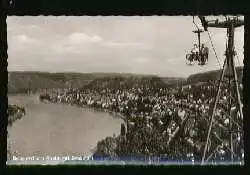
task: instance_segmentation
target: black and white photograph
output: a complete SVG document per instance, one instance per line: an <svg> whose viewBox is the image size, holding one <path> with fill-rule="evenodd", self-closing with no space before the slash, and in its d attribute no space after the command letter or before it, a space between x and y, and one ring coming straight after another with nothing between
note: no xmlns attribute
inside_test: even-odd
<svg viewBox="0 0 250 175"><path fill-rule="evenodd" d="M243 86L242 82L244 51L244 16L219 16L7 16L8 57L8 146L7 150L8 158L7 164L84 164L164 164L168 165L179 164L215 165L226 164L235 164L244 165L243 120Z"/></svg>

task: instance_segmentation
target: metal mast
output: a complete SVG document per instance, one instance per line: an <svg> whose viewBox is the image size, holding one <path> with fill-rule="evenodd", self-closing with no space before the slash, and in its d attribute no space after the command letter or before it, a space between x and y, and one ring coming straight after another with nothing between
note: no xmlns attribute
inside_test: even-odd
<svg viewBox="0 0 250 175"><path fill-rule="evenodd" d="M243 127L238 124L236 117L231 114L231 109L232 105L231 100L234 93L236 97L236 106L238 111L241 118L243 118L242 107L239 89L238 84L238 79L235 66L234 59L235 54L234 45L234 36L235 28L244 25L244 21L236 18L232 19L227 19L226 21L220 22L217 21L213 22L209 22L205 20L205 17L201 16L199 16L200 19L205 30L206 32L208 27L223 28L227 28L228 34L228 42L226 52L226 57L220 77L219 85L218 87L216 96L210 120L207 136L202 158L202 163L203 165L208 151L208 146L211 135L212 129L214 124L214 120L215 114L221 93L222 83L223 82L225 77L227 76L229 82L228 87L230 96L229 97L229 106L228 104L229 110L228 118L229 120L229 129L230 135L229 142L230 142L229 146L231 157L231 161L234 161L234 143L233 133L234 133L233 129L238 128L237 133L240 133L239 128L243 129L241 128ZM231 84L232 79L233 80L233 84Z"/></svg>

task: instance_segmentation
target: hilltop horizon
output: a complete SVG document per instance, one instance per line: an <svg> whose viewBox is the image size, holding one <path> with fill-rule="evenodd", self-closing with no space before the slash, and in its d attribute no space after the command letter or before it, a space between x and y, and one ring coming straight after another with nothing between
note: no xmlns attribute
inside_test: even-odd
<svg viewBox="0 0 250 175"><path fill-rule="evenodd" d="M23 71L19 70L15 71L7 71L10 73L41 73L58 74L91 74L96 74L101 75L99 74L106 75L125 75L142 76L153 76L165 78L188 78L190 76L198 74L208 73L221 70L222 69L213 69L215 70L204 71L191 74L184 76L165 76L154 74L140 73L122 72L89 72L85 72L67 71L59 71L55 72L51 71ZM235 68L242 68L243 70L244 66L238 66Z"/></svg>

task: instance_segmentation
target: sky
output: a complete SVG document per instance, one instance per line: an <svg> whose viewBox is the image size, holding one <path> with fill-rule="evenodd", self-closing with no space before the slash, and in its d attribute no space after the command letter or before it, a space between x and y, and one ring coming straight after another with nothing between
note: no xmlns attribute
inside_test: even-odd
<svg viewBox="0 0 250 175"><path fill-rule="evenodd" d="M186 65L185 56L192 48L194 43L198 42L197 35L191 32L197 28L193 23L193 16L187 16L108 16L57 16L10 16L7 18L8 50L8 71L35 71L58 72L80 72L84 73L95 72L111 72L124 73L151 74L168 77L186 77L192 74L213 70L221 68L220 67L213 51L207 32L201 33L201 42L206 44L210 48L209 60L207 66L190 66ZM208 28L221 66L225 57L223 55L225 50L226 38L226 29ZM244 26L236 29L235 34L235 48L239 57L235 62L237 66L243 66L244 48ZM201 26L199 19L195 18L196 25ZM214 16L208 19L215 19Z"/></svg>

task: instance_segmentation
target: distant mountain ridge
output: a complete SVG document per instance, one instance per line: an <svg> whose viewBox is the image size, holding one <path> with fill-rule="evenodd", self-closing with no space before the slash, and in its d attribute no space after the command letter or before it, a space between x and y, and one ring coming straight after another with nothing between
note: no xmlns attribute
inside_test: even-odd
<svg viewBox="0 0 250 175"><path fill-rule="evenodd" d="M218 80L220 79L220 75L222 70L214 70L212 71L205 72L203 73L199 73L191 75L187 78L187 83L196 83L201 81ZM243 74L243 67L236 67L236 71L238 79L241 83L242 80Z"/></svg>
<svg viewBox="0 0 250 175"><path fill-rule="evenodd" d="M26 92L30 90L34 91L38 89L63 88L68 87L79 88L83 87L93 81L93 80L107 78L122 77L126 78L131 77L146 77L144 76L150 77L150 75L141 75L131 74L109 73L59 73L37 72L9 72L9 77L8 92L11 93L22 93Z"/></svg>
<svg viewBox="0 0 250 175"><path fill-rule="evenodd" d="M100 90L105 88L114 89L126 88L130 88L135 87L133 88L140 87L148 88L155 87L165 87L166 85L166 83L164 83L161 77L155 76L133 76L133 75L128 77L122 76L112 77L108 77L96 79L94 80L86 86L85 87L85 88L94 89L98 89Z"/></svg>
<svg viewBox="0 0 250 175"><path fill-rule="evenodd" d="M173 86L178 84L180 85L200 82L203 81L214 80L219 79L220 70L215 70L217 71L212 71L190 75L188 78L176 77L161 77L153 75L145 75L126 73L65 73L59 73L37 72L9 72L9 80L8 89L9 93L24 93L28 91L28 90L35 91L38 89L64 88L66 87L81 88L87 85L93 84L93 83L98 81L102 82L104 81L109 83L115 85L116 81L125 81L130 83L134 83L155 84L161 86L165 85L164 84ZM240 81L242 78L242 72L243 68L238 66L237 71L239 79Z"/></svg>

